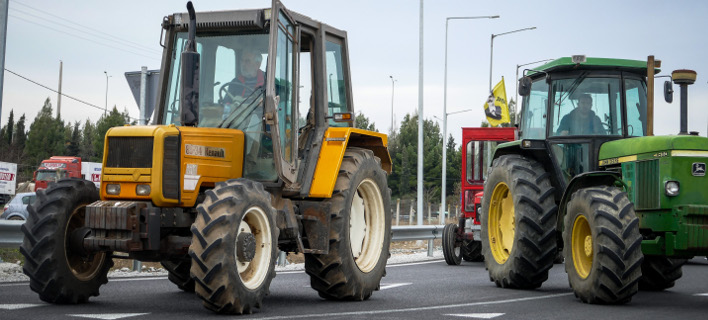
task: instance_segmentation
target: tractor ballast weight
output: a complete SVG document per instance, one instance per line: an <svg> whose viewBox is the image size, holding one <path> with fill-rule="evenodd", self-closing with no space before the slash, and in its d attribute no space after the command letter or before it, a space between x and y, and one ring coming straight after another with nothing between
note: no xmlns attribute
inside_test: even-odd
<svg viewBox="0 0 708 320"><path fill-rule="evenodd" d="M676 70L672 80L681 86L681 131L676 136L653 136L653 79L661 64L650 56L648 61L577 57L557 59L533 70L527 70L519 85L519 93L524 96L518 140L497 146L484 192L481 221L483 252L490 277L498 286L528 289L537 288L546 280L556 252L562 250L570 284L579 300L589 303L617 304L629 302L638 289L661 290L671 287L681 275L681 267L687 258L708 254L708 235L704 232L708 215L708 191L705 187L705 167L708 154L708 139L686 131L685 121L688 111L686 103L687 87L696 80L695 71ZM665 101L671 102L673 91L670 84L664 84Z"/></svg>

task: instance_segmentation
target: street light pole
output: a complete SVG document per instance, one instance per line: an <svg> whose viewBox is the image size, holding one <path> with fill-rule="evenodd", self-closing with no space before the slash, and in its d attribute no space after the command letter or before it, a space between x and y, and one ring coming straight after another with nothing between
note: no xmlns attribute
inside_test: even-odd
<svg viewBox="0 0 708 320"><path fill-rule="evenodd" d="M441 224L444 224L444 220L446 203L446 160L447 162L446 150L447 120L446 101L447 103L447 75L448 53L448 26L450 20L457 20L488 19L500 18L498 14L493 16L482 16L460 17L446 17L445 40L445 48L444 71L444 89L443 118L443 136L442 169L441 207L439 216L441 220Z"/></svg>
<svg viewBox="0 0 708 320"><path fill-rule="evenodd" d="M104 115L108 114L107 113L107 104L108 86L108 82L109 74L108 76L107 71L104 71L104 73L106 77L106 87L105 100Z"/></svg>
<svg viewBox="0 0 708 320"><path fill-rule="evenodd" d="M538 63L554 60L552 59L543 59L545 60L541 60L528 63L519 65L518 63L516 67L515 88L515 99L514 112L518 109L518 84L519 80L518 73L520 67ZM515 112L515 117L511 119L511 123L512 127L515 123L515 119L513 119L519 116Z"/></svg>
<svg viewBox="0 0 708 320"><path fill-rule="evenodd" d="M390 76L392 83L392 90L391 109L391 122L390 133L392 134L394 130L394 98L395 86L395 82L396 81L390 74L389 78Z"/></svg>
<svg viewBox="0 0 708 320"><path fill-rule="evenodd" d="M536 29L536 27L531 27L529 28L525 28L511 31L498 34L491 34L490 56L490 62L489 83L489 89L491 95L492 89L492 78L493 56L493 46L494 38L500 36L523 31L532 30Z"/></svg>

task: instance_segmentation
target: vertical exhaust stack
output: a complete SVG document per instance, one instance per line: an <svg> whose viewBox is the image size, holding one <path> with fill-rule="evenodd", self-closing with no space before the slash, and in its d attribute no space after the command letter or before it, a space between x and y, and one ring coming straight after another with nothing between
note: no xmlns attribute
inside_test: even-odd
<svg viewBox="0 0 708 320"><path fill-rule="evenodd" d="M190 20L188 28L188 39L184 50L181 54L181 81L182 85L181 90L180 117L180 121L183 126L196 126L199 121L199 81L200 55L196 49L196 14L191 1L187 2L187 8Z"/></svg>
<svg viewBox="0 0 708 320"><path fill-rule="evenodd" d="M672 72L672 78L675 83L680 86L681 91L680 102L680 130L679 135L688 135L687 122L687 115L688 111L687 108L688 92L687 87L695 82L697 73L694 70L680 69Z"/></svg>

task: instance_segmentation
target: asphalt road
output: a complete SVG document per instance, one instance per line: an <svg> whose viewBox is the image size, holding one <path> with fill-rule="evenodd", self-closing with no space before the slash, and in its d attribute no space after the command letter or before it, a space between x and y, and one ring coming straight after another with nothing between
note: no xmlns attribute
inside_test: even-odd
<svg viewBox="0 0 708 320"><path fill-rule="evenodd" d="M30 290L28 283L0 283L0 319L165 319L347 319L549 319L705 319L708 312L708 262L703 258L696 258L683 267L684 274L675 287L663 292L639 292L628 305L616 306L586 305L576 299L569 287L563 265L556 265L551 269L549 280L538 290L514 290L497 288L489 279L482 263L463 262L461 266L448 266L442 261L436 261L389 266L380 291L364 302L335 302L322 300L309 286L309 277L301 271L279 273L272 283L270 296L264 300L264 308L251 315L241 316L223 316L214 314L201 306L199 299L193 294L182 292L164 277L150 278L113 279L101 289L101 295L82 305L52 305L41 302L35 293Z"/></svg>

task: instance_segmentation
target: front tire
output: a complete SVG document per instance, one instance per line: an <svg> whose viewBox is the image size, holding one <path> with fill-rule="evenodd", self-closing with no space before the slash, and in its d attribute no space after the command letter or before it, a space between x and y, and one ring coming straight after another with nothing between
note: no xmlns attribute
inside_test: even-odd
<svg viewBox="0 0 708 320"><path fill-rule="evenodd" d="M576 296L583 302L595 304L620 304L629 302L638 289L638 284L641 274L641 266L643 258L641 247L642 238L638 230L639 220L635 214L633 206L624 192L614 187L590 187L576 191L568 202L563 234L565 265L570 284Z"/></svg>
<svg viewBox="0 0 708 320"><path fill-rule="evenodd" d="M332 198L325 200L331 204L332 217L329 234L329 252L325 254L305 254L305 269L311 280L311 287L316 290L321 297L331 300L367 300L375 289L379 288L381 278L385 275L386 261L390 255L389 250L391 231L390 195L387 186L386 173L381 169L380 159L374 156L372 151L358 148L348 148L345 153L336 182Z"/></svg>
<svg viewBox="0 0 708 320"><path fill-rule="evenodd" d="M554 201L554 189L551 184L548 174L539 162L519 155L506 155L495 159L485 185L483 201L481 209L481 228L482 248L485 264L489 272L490 278L498 287L525 289L539 288L548 278L548 270L552 267L557 248L555 227L557 211L557 207Z"/></svg>
<svg viewBox="0 0 708 320"><path fill-rule="evenodd" d="M456 240L457 236L457 232L458 226L455 224L446 224L443 230L442 241L443 256L445 260L448 265L460 265L462 258L462 250L461 243Z"/></svg>
<svg viewBox="0 0 708 320"><path fill-rule="evenodd" d="M93 183L82 179L73 178L61 180L53 184L47 189L38 191L36 202L28 206L28 220L21 228L25 236L20 251L26 259L23 271L30 279L30 288L39 294L40 299L50 303L67 304L86 303L90 296L99 296L99 287L107 282L107 274L113 263L109 253L103 252L87 255L83 255L71 246L71 239L75 231L80 232L84 226L85 210L87 205L99 200L98 190Z"/></svg>
<svg viewBox="0 0 708 320"><path fill-rule="evenodd" d="M191 258L187 256L187 259L181 259L167 260L161 261L161 265L168 271L168 279L173 283L178 286L178 288L186 292L195 292L195 284L194 280L190 277L191 262Z"/></svg>
<svg viewBox="0 0 708 320"><path fill-rule="evenodd" d="M275 224L275 210L271 205L271 196L260 183L245 179L235 179L218 183L214 189L206 192L206 199L197 207L198 215L191 228L193 237L189 252L192 259L191 274L195 282L195 291L202 300L205 307L219 313L237 314L252 313L255 308L261 308L262 301L269 292L270 283L275 276L274 268L276 259L278 229Z"/></svg>
<svg viewBox="0 0 708 320"><path fill-rule="evenodd" d="M682 277L682 266L688 261L685 259L674 259L661 256L645 256L641 267L642 273L639 283L639 289L646 291L662 291L672 287L675 285L675 281Z"/></svg>

